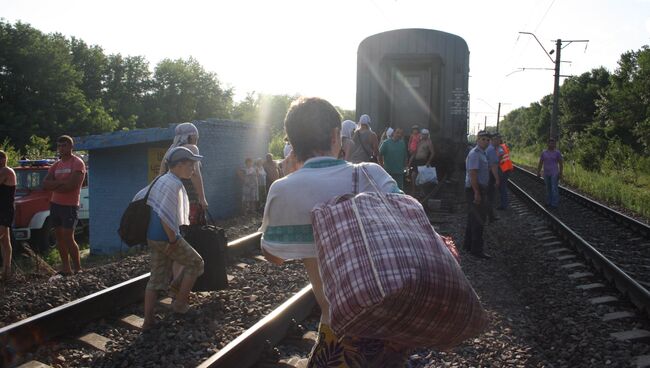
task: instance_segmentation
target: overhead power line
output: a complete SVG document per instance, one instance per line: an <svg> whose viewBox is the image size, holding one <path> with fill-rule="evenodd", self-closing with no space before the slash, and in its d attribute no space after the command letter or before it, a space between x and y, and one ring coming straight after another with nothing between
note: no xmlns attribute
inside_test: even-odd
<svg viewBox="0 0 650 368"><path fill-rule="evenodd" d="M554 79L553 100L553 104L549 137L557 140L558 136L558 121L559 105L558 107L559 99L559 79L561 76L560 72L561 58L561 50L572 43L588 43L590 40L565 40L559 39L555 40L556 44L556 49L548 53L546 50L536 36L536 35L530 32L518 32L521 34L525 34L533 36L543 50L544 52L555 65L554 72L555 70ZM551 55L555 52L555 60ZM521 68L523 72L526 68ZM529 69L537 69L535 68L528 68Z"/></svg>

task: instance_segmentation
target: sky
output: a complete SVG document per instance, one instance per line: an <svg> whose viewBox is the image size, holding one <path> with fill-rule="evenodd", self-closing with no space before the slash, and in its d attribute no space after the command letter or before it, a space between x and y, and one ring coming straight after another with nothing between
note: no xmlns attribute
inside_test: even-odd
<svg viewBox="0 0 650 368"><path fill-rule="evenodd" d="M92 1L0 0L0 18L12 23L20 21L47 33L55 32L83 39L86 43L102 47L107 54L142 55L148 60L152 69L160 60L194 57L207 71L214 72L225 86L234 88L235 100L241 100L250 92L322 97L345 109L355 109L357 47L362 40L376 33L403 28L422 28L438 30L458 35L467 42L470 52L470 131L484 124L495 126L499 102L502 116L513 109L538 101L553 90L553 70L520 70L520 68L553 68L554 64L544 52L555 48L555 40L589 40L589 43L571 43L561 53L563 75L578 75L602 66L614 72L621 54L650 44L650 0L427 0L239 0L235 1L207 0L162 1L132 0ZM519 31L535 33L544 49L530 35L519 35Z"/></svg>

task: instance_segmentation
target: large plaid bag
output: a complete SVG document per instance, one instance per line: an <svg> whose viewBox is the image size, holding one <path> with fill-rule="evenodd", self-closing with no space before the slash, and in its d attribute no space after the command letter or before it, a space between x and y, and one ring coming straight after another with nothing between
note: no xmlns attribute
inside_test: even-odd
<svg viewBox="0 0 650 368"><path fill-rule="evenodd" d="M420 203L411 197L403 194L381 193L365 168L357 166L355 173L355 193L359 176L364 174L377 191L339 196L312 209L312 221L324 293L330 305L331 327L338 336L349 335L394 341L415 347L449 348L481 332L487 324L487 316L470 284L450 250L431 225Z"/></svg>

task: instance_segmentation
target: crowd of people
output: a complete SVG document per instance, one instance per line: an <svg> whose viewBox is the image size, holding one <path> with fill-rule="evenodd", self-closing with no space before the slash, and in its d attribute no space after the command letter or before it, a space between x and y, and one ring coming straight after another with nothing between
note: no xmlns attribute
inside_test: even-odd
<svg viewBox="0 0 650 368"><path fill-rule="evenodd" d="M285 119L286 140L283 159L279 164L270 153L263 159L246 158L243 166L237 173L242 185L242 207L247 215L263 209L262 233L262 252L270 262L280 264L289 259L302 259L321 310L320 337L311 354L309 367L319 367L319 357L334 348L353 354L366 366L380 362L390 365L405 360L405 350L387 341L336 335L329 326L330 316L316 257L311 211L314 205L351 192L353 174L360 166L368 176L367 181L356 177L354 190L403 193L407 180L411 182L410 193L417 194L416 179L419 171L434 164L435 149L428 130L413 125L407 141L401 127L387 127L379 138L373 130L370 116L364 113L356 123L350 120L341 121L339 113L329 102L319 98L300 98L292 103ZM156 323L154 308L159 293L167 292L173 297L172 310L183 314L189 310L189 294L196 280L204 271L204 260L183 237L181 226L200 222L208 208L201 171L201 157L198 147L199 131L191 122L176 126L174 140L164 156L157 178L135 195L134 201L146 197L150 210L150 219L146 234L151 260L151 276L145 290L143 330L150 330ZM498 134L481 131L477 135L476 145L467 153L465 187L468 210L464 247L470 254L483 259L491 258L484 250L483 228L486 222L499 220L493 209L504 210L508 208L507 180L513 169L509 148ZM55 227L56 241L61 258L61 276L82 272L78 245L74 237L80 191L86 170L83 160L73 154L73 139L62 135L57 141L58 161L52 165L43 183L44 188L52 192L50 215ZM14 171L6 165L7 155L0 150L0 241L5 279L11 276L11 252L10 235L16 179ZM562 156L552 139L540 157L538 169L547 186L547 205L552 208L558 207L558 182L562 175ZM373 344L372 355L363 349Z"/></svg>

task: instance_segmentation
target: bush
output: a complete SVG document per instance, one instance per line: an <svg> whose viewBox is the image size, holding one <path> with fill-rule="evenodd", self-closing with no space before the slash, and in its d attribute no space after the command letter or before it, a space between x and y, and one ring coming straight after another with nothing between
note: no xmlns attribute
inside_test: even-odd
<svg viewBox="0 0 650 368"><path fill-rule="evenodd" d="M0 149L6 153L7 155L7 164L5 164L9 167L14 167L18 165L19 153L11 143L8 137L7 136L1 144L0 142Z"/></svg>
<svg viewBox="0 0 650 368"><path fill-rule="evenodd" d="M279 134L277 133L273 135L269 144L269 151L274 157L274 159L279 159L284 158L283 156L283 152L285 144L284 139L284 133Z"/></svg>
<svg viewBox="0 0 650 368"><path fill-rule="evenodd" d="M573 149L570 155L584 168L590 171L599 171L607 148L607 141L601 138L591 135L584 134L576 136L573 142Z"/></svg>

